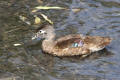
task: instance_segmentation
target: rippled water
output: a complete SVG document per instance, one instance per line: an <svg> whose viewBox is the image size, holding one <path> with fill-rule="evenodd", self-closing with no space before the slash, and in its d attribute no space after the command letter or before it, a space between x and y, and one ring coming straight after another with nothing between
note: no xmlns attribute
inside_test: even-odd
<svg viewBox="0 0 120 80"><path fill-rule="evenodd" d="M39 3L41 1L39 0L33 0L35 1L29 0L10 0L12 1L6 0L0 0L0 80L13 80L11 79L20 80L120 80L120 0L47 0L43 0L43 4ZM41 50L40 43L29 46L24 45L23 43L28 42L33 31L33 24L29 25L20 20L18 16L23 15L27 17L29 22L31 22L34 20L33 15L29 12L35 7L39 5L58 6L69 8L67 9L69 10L50 10L44 11L46 10L40 11L42 12L48 16L54 23L57 36L58 37L69 34L74 33L79 33L87 35L94 35L109 36L113 38L113 39L112 43L103 50L95 53L86 58L82 59L79 56L75 57L56 57L46 54L42 53ZM12 44L23 44L20 46L15 46ZM74 10L77 9L81 9L77 11Z"/></svg>

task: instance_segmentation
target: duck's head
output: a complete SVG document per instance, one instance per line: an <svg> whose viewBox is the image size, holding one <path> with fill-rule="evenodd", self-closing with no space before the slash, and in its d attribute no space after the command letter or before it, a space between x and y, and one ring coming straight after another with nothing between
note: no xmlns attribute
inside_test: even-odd
<svg viewBox="0 0 120 80"><path fill-rule="evenodd" d="M37 29L35 34L33 35L32 40L36 39L40 40L38 39L53 39L55 35L54 32L54 27L51 25L43 25Z"/></svg>

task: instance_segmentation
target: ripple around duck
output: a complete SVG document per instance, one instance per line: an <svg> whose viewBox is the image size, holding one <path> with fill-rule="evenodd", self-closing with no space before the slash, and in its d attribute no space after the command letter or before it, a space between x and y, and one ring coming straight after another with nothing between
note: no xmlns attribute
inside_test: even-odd
<svg viewBox="0 0 120 80"><path fill-rule="evenodd" d="M23 1L21 0L16 2L16 0L8 1L4 0L0 0L0 55L0 70L1 74L0 79L5 80L13 79L20 80L75 80L95 80L93 79L102 80L120 80L120 62L119 64L120 58L120 53L119 55L120 49L120 0L49 0L43 1L43 5L56 6L61 6L69 8L69 10L53 10L41 11L44 13L55 23L56 35L57 33L56 37L61 37L61 36L73 33L80 33L86 35L94 35L109 36L113 38L113 40L111 44L107 46L104 50L94 53L91 55L85 58L80 58L80 56L72 57L55 57L48 54L44 54L41 49L41 42L32 45L28 45L33 43L30 42L24 45L23 44L29 41L30 39L32 27L30 27L34 25L28 25L21 21L17 18L21 15L24 15L28 17L28 21L32 22L33 18L29 11L30 10L34 7L41 4L42 3L36 2L38 1L27 0ZM21 44L21 46L15 46L12 44L19 44L17 43ZM78 11L73 10L72 8L77 8Z"/></svg>

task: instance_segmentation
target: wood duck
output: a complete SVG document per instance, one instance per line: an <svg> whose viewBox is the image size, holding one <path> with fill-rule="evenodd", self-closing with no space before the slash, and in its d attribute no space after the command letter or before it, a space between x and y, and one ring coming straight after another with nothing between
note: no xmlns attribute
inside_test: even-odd
<svg viewBox="0 0 120 80"><path fill-rule="evenodd" d="M93 52L95 52L101 50L106 46L113 40L109 37L93 36L84 36L80 34L73 34L67 35L63 37L56 39L55 38L55 30L53 26L51 25L45 25L41 26L41 27L37 29L37 31L33 37L32 36L32 40L40 38L43 39L42 44L42 50L47 53L57 56L74 56L79 55L83 56L86 55L84 56L91 54Z"/></svg>

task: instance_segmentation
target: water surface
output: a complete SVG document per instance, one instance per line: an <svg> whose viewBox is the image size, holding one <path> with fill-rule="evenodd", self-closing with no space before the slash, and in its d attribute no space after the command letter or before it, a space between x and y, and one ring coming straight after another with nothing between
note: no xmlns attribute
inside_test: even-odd
<svg viewBox="0 0 120 80"><path fill-rule="evenodd" d="M65 80L120 80L120 25L120 1L118 0L47 0L43 0L43 4L42 2L41 4L39 0L33 0L35 1L29 0L10 0L12 1L6 0L0 0L0 55L0 79L3 80L14 80L12 79L19 80ZM92 35L109 36L113 39L112 43L103 50L98 52L94 53L86 58L82 59L79 56L75 57L63 57L65 58L56 57L46 54L42 53L40 43L30 46L25 45L23 44L29 41L35 26L33 23L34 19L33 15L30 11L35 7L39 5L58 6L69 8L68 9L70 10L41 10L39 13L41 12L47 15L54 23L57 36L58 37L69 34L74 33L78 33L86 35ZM21 21L19 17L21 15L25 16L27 17L27 21L31 23L29 25L23 21ZM23 45L19 46L14 46L14 44L18 44L18 43ZM76 11L72 9L81 9L77 11Z"/></svg>

